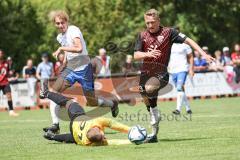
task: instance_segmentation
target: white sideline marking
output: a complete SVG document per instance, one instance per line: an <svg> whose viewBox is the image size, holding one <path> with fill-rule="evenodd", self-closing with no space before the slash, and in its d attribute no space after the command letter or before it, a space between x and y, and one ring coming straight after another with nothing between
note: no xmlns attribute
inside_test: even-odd
<svg viewBox="0 0 240 160"><path fill-rule="evenodd" d="M240 115L192 115L192 118L206 118L211 117L209 118L222 117L240 117Z"/></svg>

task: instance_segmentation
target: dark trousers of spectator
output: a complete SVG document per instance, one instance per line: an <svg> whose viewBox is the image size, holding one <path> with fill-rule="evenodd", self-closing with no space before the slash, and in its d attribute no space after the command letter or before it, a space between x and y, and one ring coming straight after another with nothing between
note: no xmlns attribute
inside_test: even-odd
<svg viewBox="0 0 240 160"><path fill-rule="evenodd" d="M236 73L235 79L236 83L239 83L240 81L240 66L236 66L234 69L235 75Z"/></svg>

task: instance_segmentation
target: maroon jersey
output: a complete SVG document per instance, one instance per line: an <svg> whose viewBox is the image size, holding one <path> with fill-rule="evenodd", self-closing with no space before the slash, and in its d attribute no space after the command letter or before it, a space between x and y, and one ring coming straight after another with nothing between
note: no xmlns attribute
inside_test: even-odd
<svg viewBox="0 0 240 160"><path fill-rule="evenodd" d="M175 43L183 43L187 37L183 34L178 32L174 29L166 27L160 27L160 30L156 33L150 33L150 32L146 30L142 32L138 35L138 38L135 45L135 51L145 52L149 52L151 48L152 49L156 49L161 51L161 55L160 53L156 58L144 58L143 63L141 70L143 72L148 74L165 73L167 72L167 67L169 62L172 44Z"/></svg>
<svg viewBox="0 0 240 160"><path fill-rule="evenodd" d="M2 61L4 62L0 62L0 86L3 86L8 84L8 79L9 65L7 62L8 61Z"/></svg>

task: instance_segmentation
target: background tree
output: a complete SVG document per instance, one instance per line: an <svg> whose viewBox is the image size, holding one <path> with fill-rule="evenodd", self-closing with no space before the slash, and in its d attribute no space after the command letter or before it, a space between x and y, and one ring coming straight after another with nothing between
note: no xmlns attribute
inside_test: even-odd
<svg viewBox="0 0 240 160"><path fill-rule="evenodd" d="M41 38L42 33L43 29L42 24L37 22L37 17L36 12L30 2L19 0L1 0L0 3L0 48L2 48L8 56L12 56L14 61L19 71L26 62L26 59L31 57L33 58L37 58L38 50L38 45L42 43Z"/></svg>

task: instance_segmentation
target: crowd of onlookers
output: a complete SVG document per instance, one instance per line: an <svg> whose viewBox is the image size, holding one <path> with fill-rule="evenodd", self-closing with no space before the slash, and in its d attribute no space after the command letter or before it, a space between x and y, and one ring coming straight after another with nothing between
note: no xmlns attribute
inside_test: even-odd
<svg viewBox="0 0 240 160"><path fill-rule="evenodd" d="M194 71L198 73L200 72L217 71L221 71L226 73L227 81L231 83L234 79L237 84L240 80L240 44L235 44L232 51L227 46L222 48L222 50L216 50L213 54L209 53L209 50L207 46L201 47L205 52L212 55L216 58L216 63L209 63L204 59L201 56L197 51L194 51ZM51 62L49 59L49 54L43 52L42 57L42 62L35 66L32 59L28 59L26 64L23 68L22 73L22 77L28 81L30 88L35 88L34 86L36 83L37 79L45 78L50 79L48 78L53 78L59 74L63 65L64 58L64 54L60 54L56 63ZM111 57L107 55L106 50L102 47L99 51L99 55L91 59L91 61L95 75L100 76L110 76L111 74L110 63L111 65ZM121 66L121 71L125 74L139 71L139 65L133 62L133 55L126 55L125 61L119 63ZM20 74L16 72L12 58L8 56L7 60L9 64L10 69L9 74L9 80L12 83L16 82L20 75ZM34 91L32 90L31 95L34 95Z"/></svg>
<svg viewBox="0 0 240 160"><path fill-rule="evenodd" d="M200 54L196 51L194 51L194 71L197 72L217 71L221 71L225 73L227 78L227 80L229 83L233 82L234 79L237 84L240 80L240 44L235 44L232 52L231 53L229 47L223 47L223 49L221 50L217 50L214 52L214 56L216 59L215 63L212 63L208 64L205 59L202 58ZM208 47L205 46L201 48L207 53L210 54L208 50Z"/></svg>

